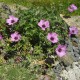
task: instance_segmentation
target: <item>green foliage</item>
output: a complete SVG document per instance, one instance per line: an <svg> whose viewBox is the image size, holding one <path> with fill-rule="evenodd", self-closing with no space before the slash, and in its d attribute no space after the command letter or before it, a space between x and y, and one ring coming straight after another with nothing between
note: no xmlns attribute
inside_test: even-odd
<svg viewBox="0 0 80 80"><path fill-rule="evenodd" d="M30 80L38 80L42 74L41 75L42 69L41 70L40 66L37 65L31 68L32 67L24 68L25 67L20 67L20 65L10 64L5 65L7 64L2 65L4 66L0 66L0 79L3 80L27 80L25 79ZM52 72L53 70L48 69L47 72L50 77L51 75L51 80L55 79L55 74Z"/></svg>
<svg viewBox="0 0 80 80"><path fill-rule="evenodd" d="M30 70L23 67L21 67L14 65L3 65L5 66L0 66L0 79L3 80L27 80L25 79L30 80L35 80L36 76L35 78L36 75L30 72Z"/></svg>
<svg viewBox="0 0 80 80"><path fill-rule="evenodd" d="M19 22L12 26L8 26L5 19L1 18L1 32L3 36L4 37L3 42L1 42L0 46L3 47L4 52L5 51L4 55L7 55L8 53L8 57L11 58L19 55L20 57L20 55L26 57L28 53L29 54L32 54L33 56L35 55L37 56L35 57L40 56L39 58L41 59L45 59L45 57L47 57L50 53L50 55L54 55L52 54L55 53L55 49L57 46L57 44L53 45L52 43L47 40L47 34L50 32L55 32L59 35L58 39L59 37L59 41L58 43L64 44L65 40L65 39L67 36L68 32L68 28L67 24L63 21L59 15L59 13L57 12L55 7L53 5L51 8L45 7L31 7L27 10L20 10L19 8L18 13L14 14L19 18ZM50 28L45 31L44 31L38 26L38 22L42 19L44 19L49 21L50 23ZM11 33L16 32L14 31L18 31L21 35L22 36L20 41L16 43L10 41L10 37ZM7 16L6 20L8 18L8 14ZM30 49L33 48L33 50ZM44 55L41 55L42 54Z"/></svg>
<svg viewBox="0 0 80 80"><path fill-rule="evenodd" d="M68 27L60 17L55 8L53 6L51 9L47 7L42 8L44 7L38 7L32 8L32 6L29 10L25 11L20 11L18 15L19 18L25 22L23 23L20 21L19 24L20 26L21 25L21 27L19 26L20 27L17 29L18 31L21 30L22 31L22 29L19 28L22 28L23 28L23 31L24 32L26 32L22 34L25 34L26 33L27 38L28 38L30 43L31 43L33 47L35 46L39 47L37 46L41 46L43 49L45 46L47 51L47 47L52 47L50 43L46 38L48 32L54 32L58 33L61 41L59 42L64 41L64 38L67 37L68 29ZM38 22L42 19L49 20L50 22L50 31L48 28L46 31L42 31L40 27L38 26ZM17 27L14 27L15 29L15 31ZM22 23L23 24L22 25L20 24Z"/></svg>
<svg viewBox="0 0 80 80"><path fill-rule="evenodd" d="M7 4L15 4L22 5L27 7L36 6L44 6L42 7L46 6L51 7L52 5L55 6L56 10L60 13L63 14L61 13L68 15L80 15L79 10L80 12L80 0L22 0L24 1L18 0L0 0L0 2L3 2ZM75 4L78 8L78 10L73 13L69 13L67 10L67 9L70 4Z"/></svg>

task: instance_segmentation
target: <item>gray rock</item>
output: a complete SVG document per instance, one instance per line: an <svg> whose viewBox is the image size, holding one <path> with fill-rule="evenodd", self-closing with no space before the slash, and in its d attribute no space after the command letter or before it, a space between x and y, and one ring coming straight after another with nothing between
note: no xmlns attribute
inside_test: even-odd
<svg viewBox="0 0 80 80"><path fill-rule="evenodd" d="M73 51L79 53L79 51L78 47L74 47L73 45Z"/></svg>
<svg viewBox="0 0 80 80"><path fill-rule="evenodd" d="M75 66L80 64L78 62L74 62L72 66L74 67L72 68L68 67L68 68L67 72L66 70L63 70L61 74L60 74L63 79L64 76L65 80L67 79L68 80L80 80L80 70L79 66Z"/></svg>
<svg viewBox="0 0 80 80"><path fill-rule="evenodd" d="M78 39L76 38L71 38L74 42L78 43Z"/></svg>
<svg viewBox="0 0 80 80"><path fill-rule="evenodd" d="M80 16L71 16L71 18L67 18L67 19L63 17L65 15L61 14L60 13L61 18L70 26L76 26L77 27L79 31L78 36L80 36Z"/></svg>
<svg viewBox="0 0 80 80"><path fill-rule="evenodd" d="M59 64L53 68L54 72L58 75L60 74L62 70L62 66Z"/></svg>

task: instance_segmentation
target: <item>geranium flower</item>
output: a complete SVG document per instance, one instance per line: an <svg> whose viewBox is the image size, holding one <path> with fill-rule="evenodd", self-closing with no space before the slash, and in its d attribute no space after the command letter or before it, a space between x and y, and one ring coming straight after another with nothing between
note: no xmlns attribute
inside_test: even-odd
<svg viewBox="0 0 80 80"><path fill-rule="evenodd" d="M74 26L73 26L69 28L69 36L78 34L78 29Z"/></svg>
<svg viewBox="0 0 80 80"><path fill-rule="evenodd" d="M21 35L17 32L15 32L11 34L11 41L16 42L17 42L21 39Z"/></svg>
<svg viewBox="0 0 80 80"><path fill-rule="evenodd" d="M60 43L56 49L56 54L60 57L62 57L66 55L66 50L67 50L65 45L62 45Z"/></svg>
<svg viewBox="0 0 80 80"><path fill-rule="evenodd" d="M0 40L4 39L3 38L1 34L0 35Z"/></svg>
<svg viewBox="0 0 80 80"><path fill-rule="evenodd" d="M45 29L50 27L49 22L50 21L40 20L40 22L38 24L39 28L40 26L42 30L46 30Z"/></svg>
<svg viewBox="0 0 80 80"><path fill-rule="evenodd" d="M56 33L48 33L47 38L47 39L53 43L57 43L58 41L58 34Z"/></svg>
<svg viewBox="0 0 80 80"><path fill-rule="evenodd" d="M71 4L68 8L69 13L70 12L74 12L73 11L77 10L77 6L74 5L76 4Z"/></svg>
<svg viewBox="0 0 80 80"><path fill-rule="evenodd" d="M9 19L6 20L6 23L8 23L8 25L12 25L18 22L18 18L17 18L12 15L11 16L10 14Z"/></svg>

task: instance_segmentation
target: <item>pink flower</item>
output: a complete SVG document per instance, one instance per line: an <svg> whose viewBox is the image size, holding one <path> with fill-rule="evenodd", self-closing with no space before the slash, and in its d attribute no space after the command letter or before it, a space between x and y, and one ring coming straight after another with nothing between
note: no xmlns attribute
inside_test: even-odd
<svg viewBox="0 0 80 80"><path fill-rule="evenodd" d="M70 12L74 12L73 11L77 10L77 6L74 5L76 4L71 4L68 8L69 13Z"/></svg>
<svg viewBox="0 0 80 80"><path fill-rule="evenodd" d="M70 6L73 10L77 10L77 6L75 4L71 4Z"/></svg>
<svg viewBox="0 0 80 80"><path fill-rule="evenodd" d="M8 25L12 25L18 22L18 18L17 18L12 15L11 16L10 14L9 19L6 20L6 23L8 23Z"/></svg>
<svg viewBox="0 0 80 80"><path fill-rule="evenodd" d="M65 45L62 45L60 43L56 49L56 54L60 57L64 57L62 56L66 55L66 50L67 50Z"/></svg>
<svg viewBox="0 0 80 80"><path fill-rule="evenodd" d="M39 28L40 26L42 30L46 30L45 29L50 27L49 22L50 21L40 20L40 22L38 24Z"/></svg>
<svg viewBox="0 0 80 80"><path fill-rule="evenodd" d="M58 34L54 33L48 33L47 38L47 39L53 43L57 43L58 41Z"/></svg>
<svg viewBox="0 0 80 80"><path fill-rule="evenodd" d="M68 11L71 12L75 11L71 8L69 7L68 7Z"/></svg>
<svg viewBox="0 0 80 80"><path fill-rule="evenodd" d="M16 42L17 42L21 39L21 35L17 32L15 32L11 34L11 41Z"/></svg>
<svg viewBox="0 0 80 80"><path fill-rule="evenodd" d="M4 39L3 38L1 34L0 35L0 40Z"/></svg>
<svg viewBox="0 0 80 80"><path fill-rule="evenodd" d="M69 28L69 36L78 34L78 29L74 26L73 26Z"/></svg>

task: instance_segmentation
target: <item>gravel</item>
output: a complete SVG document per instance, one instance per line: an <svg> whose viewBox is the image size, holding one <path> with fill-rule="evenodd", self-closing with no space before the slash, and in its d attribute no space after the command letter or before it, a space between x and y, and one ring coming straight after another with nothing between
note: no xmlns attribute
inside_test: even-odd
<svg viewBox="0 0 80 80"><path fill-rule="evenodd" d="M56 75L59 79L57 80L60 80L61 77L61 80L80 80L80 66L78 62L80 61L80 48L79 50L80 46L79 48L80 43L79 40L80 42L79 38L71 38L68 40L64 42L67 44L67 55L68 53L66 60L67 61L71 62L69 61L72 60L74 62L70 64L67 64L67 62L63 61L65 59L61 60L61 62L59 64L54 67L54 69L53 69ZM79 46L76 47L75 45L73 45L72 41L77 42L75 43ZM70 57L72 58L69 58ZM69 60L69 59L70 59L70 60Z"/></svg>

